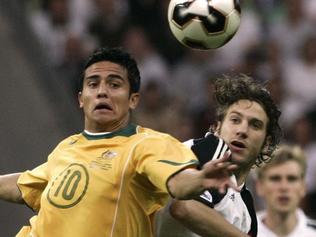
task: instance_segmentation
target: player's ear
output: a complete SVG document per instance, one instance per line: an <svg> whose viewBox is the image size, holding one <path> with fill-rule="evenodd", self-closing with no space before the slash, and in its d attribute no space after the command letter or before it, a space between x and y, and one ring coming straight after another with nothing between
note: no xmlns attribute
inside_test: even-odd
<svg viewBox="0 0 316 237"><path fill-rule="evenodd" d="M81 108L83 108L82 94L81 90L78 94L78 100L80 109Z"/></svg>
<svg viewBox="0 0 316 237"><path fill-rule="evenodd" d="M305 182L304 178L302 178L302 184L299 192L300 192L301 199L303 199L304 198L306 194L307 186Z"/></svg>
<svg viewBox="0 0 316 237"><path fill-rule="evenodd" d="M271 151L269 151L272 141L272 140L271 136L267 136L265 139L265 140L262 146L261 153L262 155L266 155L270 156Z"/></svg>
<svg viewBox="0 0 316 237"><path fill-rule="evenodd" d="M214 125L212 129L215 136L219 136L221 127L221 123L219 120L216 125Z"/></svg>
<svg viewBox="0 0 316 237"><path fill-rule="evenodd" d="M262 184L260 180L256 180L255 186L256 190L256 192L258 195L258 196L262 197L264 192L263 189Z"/></svg>
<svg viewBox="0 0 316 237"><path fill-rule="evenodd" d="M130 96L129 101L129 105L130 109L134 110L137 106L139 102L140 94L141 93L132 93Z"/></svg>

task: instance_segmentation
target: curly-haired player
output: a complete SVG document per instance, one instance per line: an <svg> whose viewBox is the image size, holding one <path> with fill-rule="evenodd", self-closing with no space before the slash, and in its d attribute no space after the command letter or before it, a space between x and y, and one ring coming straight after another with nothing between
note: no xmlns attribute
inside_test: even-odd
<svg viewBox="0 0 316 237"><path fill-rule="evenodd" d="M192 231L203 236L223 236L227 237L248 236L257 236L257 222L251 194L246 188L245 183L247 177L252 167L268 160L279 142L281 135L281 129L278 122L280 112L265 87L251 78L245 75L240 75L231 77L226 76L215 81L215 97L217 104L217 123L211 126L210 130L204 138L190 140L186 142L191 148L198 158L202 167L207 161L221 157L221 153L229 148L231 152L231 161L238 166L231 177L237 184L241 192L229 188L226 193L222 194L215 190L209 190L193 200L185 201L179 201L175 200L171 202L169 208L172 216ZM177 225L168 215L161 215L159 221L161 225L157 228L159 235L165 237L174 236L172 230L165 231L167 226L172 222L173 230L175 230ZM181 236L196 236L193 233L179 226L178 233L182 231Z"/></svg>

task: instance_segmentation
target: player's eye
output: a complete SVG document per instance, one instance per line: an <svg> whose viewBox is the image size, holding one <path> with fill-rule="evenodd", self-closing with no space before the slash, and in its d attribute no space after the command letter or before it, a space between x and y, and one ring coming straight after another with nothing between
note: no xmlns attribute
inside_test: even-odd
<svg viewBox="0 0 316 237"><path fill-rule="evenodd" d="M110 88L116 89L121 87L123 83L123 81L120 77L114 76L112 76L108 78L107 84L108 84Z"/></svg>
<svg viewBox="0 0 316 237"><path fill-rule="evenodd" d="M89 80L87 84L89 88L95 88L98 84L95 80L90 80L90 82Z"/></svg>
<svg viewBox="0 0 316 237"><path fill-rule="evenodd" d="M263 123L260 121L253 121L251 124L253 128L257 129L258 130L263 128Z"/></svg>
<svg viewBox="0 0 316 237"><path fill-rule="evenodd" d="M269 179L269 180L273 182L277 182L281 181L281 176L277 175L273 175L267 178Z"/></svg>
<svg viewBox="0 0 316 237"><path fill-rule="evenodd" d="M120 87L120 83L114 82L110 82L109 85L110 87L115 89Z"/></svg>
<svg viewBox="0 0 316 237"><path fill-rule="evenodd" d="M300 179L299 178L299 177L294 175L291 175L287 177L288 182L295 182Z"/></svg>
<svg viewBox="0 0 316 237"><path fill-rule="evenodd" d="M239 123L241 119L239 117L235 116L231 116L230 119L231 122L235 124L238 124Z"/></svg>

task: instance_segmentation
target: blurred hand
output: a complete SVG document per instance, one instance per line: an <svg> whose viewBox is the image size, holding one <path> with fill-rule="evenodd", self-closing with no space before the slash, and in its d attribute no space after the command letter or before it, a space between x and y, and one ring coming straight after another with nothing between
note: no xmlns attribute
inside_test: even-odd
<svg viewBox="0 0 316 237"><path fill-rule="evenodd" d="M205 163L201 170L202 174L202 187L205 189L216 189L221 193L225 193L228 187L230 187L236 190L236 191L240 191L235 182L234 184L230 178L232 171L233 171L237 169L237 165L232 163L230 160L230 155L231 155L230 151L227 151L221 158L214 160L208 161L210 162Z"/></svg>
<svg viewBox="0 0 316 237"><path fill-rule="evenodd" d="M204 164L201 170L190 168L184 170L178 173L169 179L167 185L170 193L174 198L179 199L192 199L203 192L208 189L215 189L224 194L229 186L237 191L240 191L237 186L237 184L232 182L230 178L231 174L237 167L237 165L233 164L229 161L230 159L230 153L228 150L220 159L212 160Z"/></svg>

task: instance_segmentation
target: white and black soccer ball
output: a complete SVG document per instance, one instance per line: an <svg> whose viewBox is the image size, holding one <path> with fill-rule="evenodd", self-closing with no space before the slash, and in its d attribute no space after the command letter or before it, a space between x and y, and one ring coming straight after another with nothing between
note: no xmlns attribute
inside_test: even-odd
<svg viewBox="0 0 316 237"><path fill-rule="evenodd" d="M218 48L224 45L233 38L239 27L241 20L241 9L239 0L170 0L168 11L168 19L170 28L176 39L189 48L205 50Z"/></svg>

